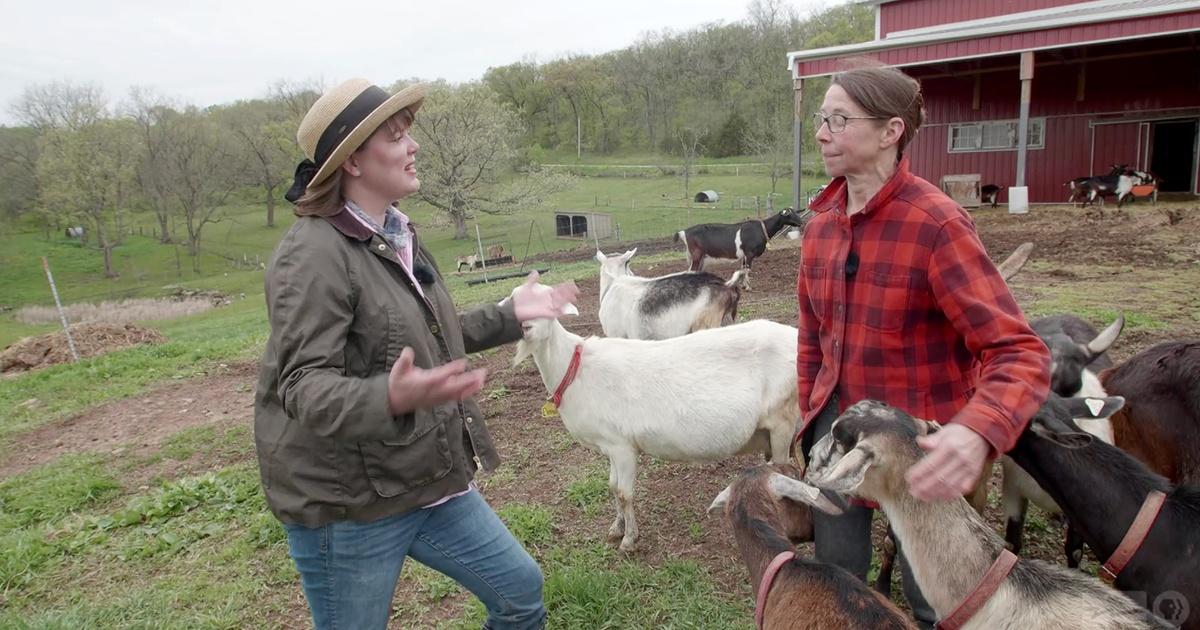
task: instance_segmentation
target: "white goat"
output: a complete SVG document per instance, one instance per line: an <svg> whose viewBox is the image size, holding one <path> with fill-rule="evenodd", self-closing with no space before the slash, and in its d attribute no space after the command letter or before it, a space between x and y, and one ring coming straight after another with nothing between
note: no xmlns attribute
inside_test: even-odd
<svg viewBox="0 0 1200 630"><path fill-rule="evenodd" d="M621 538L620 550L631 551L639 535L632 505L639 452L667 460L687 462L715 461L743 452L767 452L772 462L786 463L799 415L795 374L797 329L763 319L659 341L591 337L586 339L567 331L556 319L526 321L524 339L518 344L514 365L532 355L548 392L560 390L577 346L582 347L577 374L563 391L558 410L566 429L580 442L605 454L610 461L610 482L617 513L609 532L610 539ZM537 285L534 290L549 291L548 287Z"/></svg>
<svg viewBox="0 0 1200 630"><path fill-rule="evenodd" d="M618 256L609 257L597 250L595 258L601 264L599 320L606 336L634 339L665 339L681 336L698 330L731 324L735 320L740 296L739 286L747 272L739 269L727 282L712 274L688 271L651 278L637 277L629 268L629 261L636 253L636 248Z"/></svg>

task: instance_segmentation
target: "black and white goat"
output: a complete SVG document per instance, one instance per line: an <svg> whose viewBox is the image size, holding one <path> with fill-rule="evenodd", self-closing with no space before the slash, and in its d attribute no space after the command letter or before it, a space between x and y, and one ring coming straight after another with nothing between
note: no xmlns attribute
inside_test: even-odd
<svg viewBox="0 0 1200 630"><path fill-rule="evenodd" d="M755 614L761 628L773 630L877 630L910 630L916 627L894 604L840 567L803 558L796 554L793 544L813 540L812 505L819 505L822 510L833 513L841 510L816 488L797 480L802 472L791 464L770 464L743 471L735 481L718 495L709 508L709 513L720 511L728 518L741 555L757 593Z"/></svg>
<svg viewBox="0 0 1200 630"><path fill-rule="evenodd" d="M1099 371L1111 367L1112 362L1106 353L1122 331L1125 319L1121 315L1100 333L1085 321L1075 315L1053 315L1032 320L1031 325L1050 349L1052 359L1051 390L1064 397L1081 396L1099 398L1107 395L1098 376ZM1008 457L1002 457L1001 464L1003 471L1002 504L1006 519L1006 539L1013 552L1019 552L1022 546L1023 529L1028 503L1032 502L1049 515L1062 514L1053 500L1030 476ZM1113 428L1107 416L1098 416L1084 407L1085 414L1075 420L1084 430L1109 444L1114 442ZM1083 541L1068 524L1065 545L1068 566L1077 567L1081 561Z"/></svg>
<svg viewBox="0 0 1200 630"><path fill-rule="evenodd" d="M636 248L617 256L608 256L597 250L595 257L601 266L599 320L606 336L634 339L667 339L703 329L731 324L735 321L741 292L738 286L747 271L738 269L727 282L706 272L683 272L651 278L638 277L629 269L629 261L636 253Z"/></svg>
<svg viewBox="0 0 1200 630"><path fill-rule="evenodd" d="M754 260L765 252L768 241L786 226L803 227L802 215L791 208L786 209L763 220L754 219L734 224L698 224L676 233L674 240L684 242L688 253L690 271L702 271L706 258L737 259L745 269L750 269Z"/></svg>
<svg viewBox="0 0 1200 630"><path fill-rule="evenodd" d="M931 423L916 420L904 412L875 401L861 401L850 408L834 422L831 433L815 444L807 474L808 483L823 489L876 501L882 507L905 553L922 594L943 620L959 609L997 565L993 562L1007 552L1003 541L963 498L948 502L921 502L910 495L905 474L924 454L915 441L918 435L932 430ZM1047 628L1062 629L1103 629L1162 628L1166 625L1124 595L1104 586L1098 579L1060 566L1025 558L1010 568L987 599L977 605L961 626L965 630Z"/></svg>
<svg viewBox="0 0 1200 630"><path fill-rule="evenodd" d="M517 346L514 365L532 355L547 390L553 394L565 428L580 442L605 454L610 462L610 483L618 513L609 533L611 539L621 538L621 550L633 550L639 533L632 508L639 452L672 461L695 462L717 461L739 453L767 453L773 462L782 463L788 459L799 416L796 376L796 328L766 320L755 320L658 341L590 337L585 339L568 331L555 319L524 322L524 336ZM535 291L551 291L543 285L535 285Z"/></svg>
<svg viewBox="0 0 1200 630"><path fill-rule="evenodd" d="M1110 562L1152 491L1167 495L1143 540L1116 575L1114 585L1172 623L1193 630L1200 628L1200 546L1200 485L1172 485L1130 454L1078 430L1071 421L1089 405L1102 404L1102 416L1114 413L1125 402L1121 397L1064 399L1052 393L1008 455L1023 468L1052 496L1083 539L1102 561Z"/></svg>

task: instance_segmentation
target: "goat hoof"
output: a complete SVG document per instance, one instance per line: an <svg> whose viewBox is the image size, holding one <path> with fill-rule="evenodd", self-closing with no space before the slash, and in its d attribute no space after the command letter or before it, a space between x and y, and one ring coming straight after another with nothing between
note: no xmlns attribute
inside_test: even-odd
<svg viewBox="0 0 1200 630"><path fill-rule="evenodd" d="M610 542L615 542L624 538L625 534L623 523L618 523L613 524L609 529L607 533L607 537Z"/></svg>
<svg viewBox="0 0 1200 630"><path fill-rule="evenodd" d="M619 550L624 553L634 553L636 550L636 540L632 539L622 539L622 540L619 546Z"/></svg>

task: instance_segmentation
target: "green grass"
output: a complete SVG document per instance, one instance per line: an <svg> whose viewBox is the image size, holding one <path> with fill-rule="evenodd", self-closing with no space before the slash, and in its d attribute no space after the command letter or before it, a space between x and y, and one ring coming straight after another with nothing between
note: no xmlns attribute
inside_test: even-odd
<svg viewBox="0 0 1200 630"><path fill-rule="evenodd" d="M277 208L275 228L265 227L265 212L259 203L239 202L223 208L224 221L206 226L201 246L200 273L192 272L192 262L184 245L161 245L152 234L156 221L151 215L136 215L127 219L132 231L114 251L114 267L120 276L115 279L104 278L101 252L93 246L86 248L56 233L48 237L28 220L0 232L0 285L6 288L0 306L17 307L26 304L49 304L53 302L39 259L48 257L63 303L160 296L164 286L177 284L219 290L235 295L261 293L262 271L232 264L231 259L266 262L281 236L295 220L286 203ZM689 184L689 195L710 188L722 194L719 204L695 204L685 199L682 178L672 175L623 179L619 177L579 177L571 188L550 197L544 203L510 215L480 214L469 222L471 239L454 241L452 228L433 208L413 198L400 205L418 223L420 238L446 272L452 272L455 257L475 252L474 227L477 222L484 237L501 242L516 258L567 249L592 248L594 244L554 237L554 210L610 214L614 228L619 224L622 241L666 237L693 223L736 220L755 214L754 196L764 200L771 186L768 176L758 173L735 175L727 168L708 171L701 166ZM611 156L584 163L673 163L678 161L669 156ZM44 331L48 328L10 330L14 325L8 315L0 315L0 343L6 344L21 334ZM789 179L778 181L775 207L791 205ZM742 157L704 161L710 165L755 161ZM601 242L605 249L617 249L616 235ZM809 176L804 186L821 177Z"/></svg>
<svg viewBox="0 0 1200 630"><path fill-rule="evenodd" d="M70 413L104 402L127 397L163 380L187 377L206 372L224 362L251 360L259 356L267 334L265 310L260 301L248 299L236 302L230 306L173 321L148 324L161 330L169 338L167 343L151 346L139 346L83 360L78 363L57 365L0 380L0 440L15 433L30 429Z"/></svg>
<svg viewBox="0 0 1200 630"><path fill-rule="evenodd" d="M1028 263L1030 269L1043 273L1055 270L1074 274L1071 280L1050 285L1026 286L1019 275L1011 282L1016 288L1030 290L1036 298L1026 306L1027 316L1034 317L1071 312L1099 328L1110 324L1120 313L1126 317L1125 331L1169 329L1175 327L1193 327L1200 322L1200 295L1194 288L1200 285L1200 268L1165 270L1127 267L1119 268L1102 268L1032 262Z"/></svg>
<svg viewBox="0 0 1200 630"><path fill-rule="evenodd" d="M583 476L571 482L565 489L565 497L570 503L583 509L585 515L590 516L597 514L609 504L611 496L608 481L607 471L600 467L595 467Z"/></svg>

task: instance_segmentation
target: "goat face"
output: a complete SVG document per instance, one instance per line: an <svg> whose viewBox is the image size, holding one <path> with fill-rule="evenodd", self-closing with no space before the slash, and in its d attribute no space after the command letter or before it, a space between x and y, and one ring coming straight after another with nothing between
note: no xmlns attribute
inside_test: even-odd
<svg viewBox="0 0 1200 630"><path fill-rule="evenodd" d="M843 508L817 488L798 480L803 472L791 464L765 464L741 472L740 476L716 497L708 509L709 516L718 511L733 520L735 524L749 525L753 520L761 520L772 524L794 544L813 541L812 508L834 515L843 513Z"/></svg>
<svg viewBox="0 0 1200 630"><path fill-rule="evenodd" d="M1117 319L1087 343L1078 343L1064 332L1057 332L1044 335L1043 340L1051 351L1052 362L1051 367L1051 390L1061 396L1073 396L1079 393L1082 387L1083 371L1094 360L1109 349L1121 333L1124 323L1123 315L1119 315Z"/></svg>
<svg viewBox="0 0 1200 630"><path fill-rule="evenodd" d="M804 224L799 213L797 213L792 207L786 207L779 214L782 220L782 224L798 227L803 227Z"/></svg>
<svg viewBox="0 0 1200 630"><path fill-rule="evenodd" d="M843 494L878 500L904 491L904 471L923 455L916 443L916 438L930 430L929 424L878 401L861 401L848 409L834 423L830 434L824 437L813 446L806 480L820 488Z"/></svg>
<svg viewBox="0 0 1200 630"><path fill-rule="evenodd" d="M514 366L531 356L532 350L530 343L536 344L549 338L553 333L553 326L560 326L555 319L536 319L522 322L523 338L518 344L513 361ZM538 283L524 285L531 291L538 294L549 293L553 291L551 287ZM574 304L566 303L562 309L562 315L580 315L577 308ZM513 288L513 293L499 302L500 307L512 300L512 295L522 287Z"/></svg>
<svg viewBox="0 0 1200 630"><path fill-rule="evenodd" d="M1027 432L1067 448L1076 449L1090 445L1096 437L1081 430L1074 422L1073 418L1107 418L1124 406L1124 398L1119 396L1103 397L1078 397L1064 398L1051 391L1046 401L1031 420Z"/></svg>

